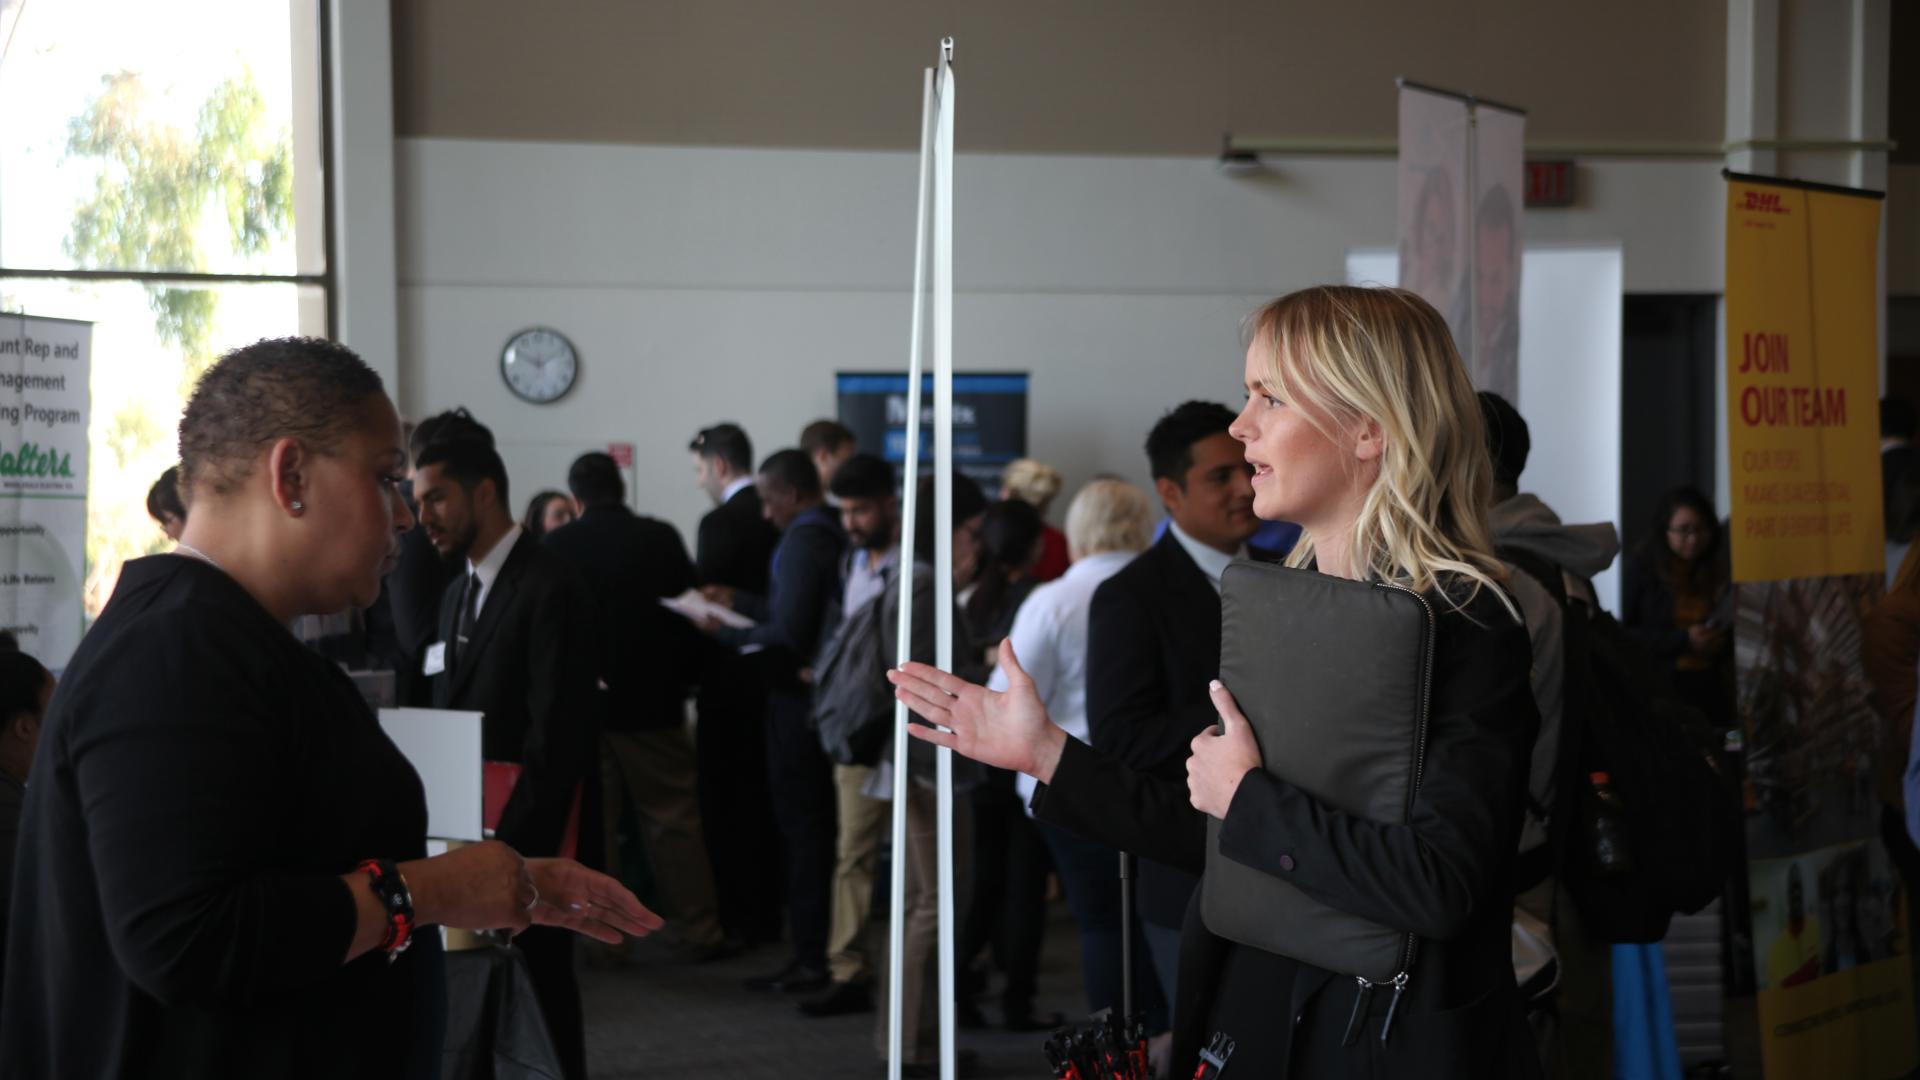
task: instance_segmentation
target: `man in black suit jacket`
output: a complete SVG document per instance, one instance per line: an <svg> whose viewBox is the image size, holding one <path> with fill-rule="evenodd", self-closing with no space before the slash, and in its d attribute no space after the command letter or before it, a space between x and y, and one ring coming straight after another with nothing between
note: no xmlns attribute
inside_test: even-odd
<svg viewBox="0 0 1920 1080"><path fill-rule="evenodd" d="M778 530L764 518L754 479L751 441L741 428L727 422L702 430L688 446L694 456L696 480L717 507L700 520L696 541L697 568L701 584L763 596L767 594L770 559L779 538Z"/></svg>
<svg viewBox="0 0 1920 1080"><path fill-rule="evenodd" d="M568 483L579 517L545 536L544 544L575 567L594 593L601 682L606 840L608 871L617 874L617 827L623 790L644 829L645 847L657 871L658 884L691 959L713 959L725 952L697 797L695 757L685 710L700 640L688 621L657 603L693 587L695 570L676 529L661 520L637 515L625 505L625 486L613 457L595 451L581 456L570 467Z"/></svg>
<svg viewBox="0 0 1920 1080"><path fill-rule="evenodd" d="M699 803L717 892L720 919L728 935L754 944L780 939L785 879L775 817L766 783L765 694L751 665L734 650L705 641L698 662L696 747ZM753 451L749 436L734 423L721 423L699 432L690 444L697 483L716 506L698 524L695 555L697 583L720 602L728 603L735 592L765 595L771 556L780 534L764 517L753 479Z"/></svg>
<svg viewBox="0 0 1920 1080"><path fill-rule="evenodd" d="M1216 403L1189 402L1166 414L1151 431L1146 446L1156 489L1172 520L1158 542L1097 588L1090 607L1087 708L1092 744L1138 769L1182 780L1191 739L1217 719L1207 688L1218 672L1221 633L1220 574L1234 558L1256 555L1245 544L1260 524L1252 510L1251 470L1241 444L1226 432L1235 414ZM1181 870L1143 859L1138 876L1138 907L1160 983L1170 999L1175 991L1180 928L1197 879Z"/></svg>
<svg viewBox="0 0 1920 1080"><path fill-rule="evenodd" d="M417 460L414 480L422 527L441 554L464 564L464 572L445 593L440 615L441 640L429 649L425 670L435 676L434 706L483 712L483 754L487 761L519 764L523 771L495 826L495 836L529 857L558 855L566 825L594 762L599 648L593 638L595 611L590 594L570 566L521 531L509 512L505 467L489 442L459 438L427 445ZM584 1035L569 932L536 927L520 935L535 990L569 1080L585 1076Z"/></svg>
<svg viewBox="0 0 1920 1080"><path fill-rule="evenodd" d="M804 452L795 449L778 451L763 462L756 479L766 516L783 533L770 564L770 587L764 601L743 592L734 596L736 608L758 621L748 630L735 630L710 622L702 626L723 644L749 649L768 686L766 720L767 776L786 853L789 918L794 946L794 960L778 973L749 981L750 988L793 993L813 993L829 985L826 948L830 929L832 877L836 858L837 810L831 763L812 727L812 690L803 677L839 616L840 563L847 539L838 516L825 503L816 468Z"/></svg>

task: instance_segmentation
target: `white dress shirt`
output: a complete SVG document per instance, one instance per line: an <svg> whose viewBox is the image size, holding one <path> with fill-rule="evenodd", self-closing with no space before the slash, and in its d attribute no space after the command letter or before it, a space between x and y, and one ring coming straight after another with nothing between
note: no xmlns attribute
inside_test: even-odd
<svg viewBox="0 0 1920 1080"><path fill-rule="evenodd" d="M723 490L720 503L724 504L730 501L740 491L753 485L754 481L752 477L740 477L728 484Z"/></svg>
<svg viewBox="0 0 1920 1080"><path fill-rule="evenodd" d="M1173 536L1212 584L1217 593L1221 591L1223 571L1235 560L1248 557L1248 550L1243 543L1237 552L1230 554L1221 552L1190 537L1176 523L1169 521L1169 529Z"/></svg>
<svg viewBox="0 0 1920 1080"><path fill-rule="evenodd" d="M481 561L476 563L469 558L469 569L478 579L478 592L473 602L476 622L485 608L485 602L509 555L522 534L522 528L516 523L493 547Z"/></svg>
<svg viewBox="0 0 1920 1080"><path fill-rule="evenodd" d="M1019 608L1008 636L1019 663L1032 679L1052 721L1080 741L1089 742L1089 725L1086 710L1087 646L1090 606L1096 588L1137 556L1134 552L1109 552L1085 557L1073 563L1061 578L1037 586ZM1031 801L1038 782L1020 773L1015 779L1023 804ZM991 690L1004 691L1009 681L997 666L986 683Z"/></svg>

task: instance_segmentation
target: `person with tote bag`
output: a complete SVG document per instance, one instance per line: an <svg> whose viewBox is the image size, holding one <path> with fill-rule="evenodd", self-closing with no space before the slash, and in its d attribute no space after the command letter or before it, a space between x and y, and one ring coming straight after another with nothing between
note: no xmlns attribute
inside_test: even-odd
<svg viewBox="0 0 1920 1080"><path fill-rule="evenodd" d="M1482 516L1491 477L1478 404L1442 316L1405 290L1326 285L1280 297L1253 315L1245 368L1246 404L1229 431L1245 445L1260 518L1298 522L1305 532L1284 568L1235 563L1223 578L1222 669L1210 692L1222 725L1193 739L1185 785L1133 771L1055 727L1010 646L1000 648L1008 689L997 694L920 663L889 673L899 697L924 721L911 734L976 760L1036 777L1035 817L1132 852L1205 873L1183 926L1173 1059L1176 1074L1229 1045L1229 1077L1534 1077L1540 1073L1513 976L1510 929L1513 866L1538 715L1529 687L1530 647Z"/></svg>

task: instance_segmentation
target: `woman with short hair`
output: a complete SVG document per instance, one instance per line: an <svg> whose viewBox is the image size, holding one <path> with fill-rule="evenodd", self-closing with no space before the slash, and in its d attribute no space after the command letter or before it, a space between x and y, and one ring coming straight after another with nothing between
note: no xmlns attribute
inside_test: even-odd
<svg viewBox="0 0 1920 1080"><path fill-rule="evenodd" d="M295 617L371 605L413 519L397 489L406 467L398 419L377 375L346 347L310 338L261 341L222 356L201 378L180 422L181 486L190 514L177 552L127 563L111 599L69 663L45 722L26 808L32 826L20 850L0 1018L0 1057L10 1078L438 1076L445 1016L444 965L436 927L518 930L556 924L611 943L661 924L618 883L566 859L525 859L497 841L425 858L426 804L420 780L339 668L303 649L287 628Z"/></svg>
<svg viewBox="0 0 1920 1080"><path fill-rule="evenodd" d="M1174 1073L1193 1068L1208 1037L1220 1031L1236 1043L1229 1076L1498 1078L1539 1074L1511 967L1512 872L1538 715L1529 689L1530 648L1483 521L1491 477L1478 405L1443 318L1425 300L1402 290L1327 286L1283 296L1255 314L1243 371L1248 401L1229 431L1247 447L1259 517L1299 522L1305 533L1289 564L1334 576L1392 584L1423 594L1435 616L1424 764L1403 821L1384 822L1346 813L1261 767L1261 749L1227 687L1210 687L1222 724L1193 739L1186 786L1134 771L1069 736L1054 721L1011 645L1001 651L1009 688L998 694L920 664L891 673L901 699L937 728L914 725L912 735L1041 781L1033 803L1037 818L1195 872L1205 869L1208 819L1217 820L1221 856L1288 882L1320 904L1419 939L1418 959L1384 992L1297 959L1214 936L1190 906L1183 937L1175 1014Z"/></svg>

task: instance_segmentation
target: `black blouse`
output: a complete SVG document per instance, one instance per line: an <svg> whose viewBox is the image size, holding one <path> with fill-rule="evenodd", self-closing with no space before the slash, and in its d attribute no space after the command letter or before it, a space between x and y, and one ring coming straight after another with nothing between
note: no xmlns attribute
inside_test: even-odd
<svg viewBox="0 0 1920 1080"><path fill-rule="evenodd" d="M27 798L0 1008L0 1059L9 1078L434 1076L444 1025L444 962L437 934L429 927L391 964L379 950L342 965L358 920L351 894L338 878L366 858L414 859L424 855L426 809L421 783L343 672L305 649L231 578L203 561L169 554L127 563L111 600L76 652L47 715Z"/></svg>

